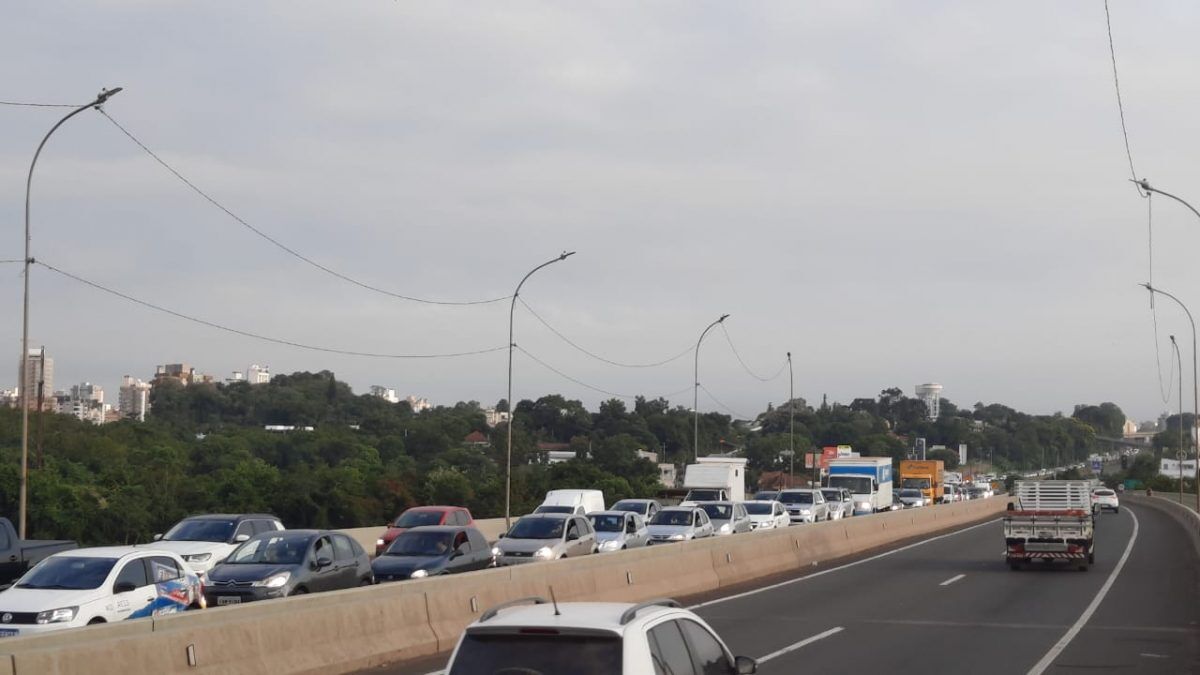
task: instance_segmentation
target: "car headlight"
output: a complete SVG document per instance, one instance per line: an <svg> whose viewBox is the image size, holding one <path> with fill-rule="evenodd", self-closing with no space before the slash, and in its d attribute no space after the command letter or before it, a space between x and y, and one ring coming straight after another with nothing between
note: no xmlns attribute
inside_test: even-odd
<svg viewBox="0 0 1200 675"><path fill-rule="evenodd" d="M672 534L674 535L670 535L669 540L675 541L679 541L684 540L685 536L686 535L680 534Z"/></svg>
<svg viewBox="0 0 1200 675"><path fill-rule="evenodd" d="M608 551L619 550L622 542L615 540L608 540L600 543L599 549L603 551Z"/></svg>
<svg viewBox="0 0 1200 675"><path fill-rule="evenodd" d="M866 510L872 508L871 503L866 501L862 501L856 503L855 507L859 509Z"/></svg>
<svg viewBox="0 0 1200 675"><path fill-rule="evenodd" d="M271 588L281 588L287 583L290 578L290 572L281 572L262 580L256 581L252 583L253 586Z"/></svg>
<svg viewBox="0 0 1200 675"><path fill-rule="evenodd" d="M428 571L423 569L419 569L414 571L410 574L410 578L416 579L428 577Z"/></svg>
<svg viewBox="0 0 1200 675"><path fill-rule="evenodd" d="M493 547L491 553L492 551L492 555L498 557L503 555L504 553L502 549L498 547Z"/></svg>
<svg viewBox="0 0 1200 675"><path fill-rule="evenodd" d="M199 554L185 555L181 556L185 562L206 562L211 559L213 553L201 553Z"/></svg>
<svg viewBox="0 0 1200 675"><path fill-rule="evenodd" d="M47 624L73 621L78 611L78 606L72 606L39 612L36 617L36 624Z"/></svg>
<svg viewBox="0 0 1200 675"><path fill-rule="evenodd" d="M811 515L811 512L812 513L810 509L805 508L799 510L798 513L802 515Z"/></svg>
<svg viewBox="0 0 1200 675"><path fill-rule="evenodd" d="M542 547L535 552L534 555L535 558L544 559L549 559L553 556L553 552L551 548L547 547Z"/></svg>
<svg viewBox="0 0 1200 675"><path fill-rule="evenodd" d="M385 541L381 538L376 540L376 545L377 547L381 547L385 545Z"/></svg>
<svg viewBox="0 0 1200 675"><path fill-rule="evenodd" d="M730 524L724 524L719 528L719 532L723 534L729 533L731 531L731 527Z"/></svg>

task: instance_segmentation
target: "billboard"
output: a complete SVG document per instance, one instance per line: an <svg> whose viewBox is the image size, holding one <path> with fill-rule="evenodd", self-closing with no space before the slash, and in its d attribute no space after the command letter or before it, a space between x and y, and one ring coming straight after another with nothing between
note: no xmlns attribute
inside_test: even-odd
<svg viewBox="0 0 1200 675"><path fill-rule="evenodd" d="M1159 474L1169 478L1179 478L1182 470L1182 476L1186 478L1196 478L1197 460L1193 459L1180 461L1172 459L1163 458L1161 460Z"/></svg>

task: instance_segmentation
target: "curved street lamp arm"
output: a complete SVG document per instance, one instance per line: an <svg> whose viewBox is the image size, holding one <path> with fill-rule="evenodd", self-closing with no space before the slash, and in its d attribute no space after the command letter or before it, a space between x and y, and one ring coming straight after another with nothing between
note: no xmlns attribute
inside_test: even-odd
<svg viewBox="0 0 1200 675"><path fill-rule="evenodd" d="M1147 180L1143 179L1139 181L1133 181L1146 192L1152 192L1157 193L1175 200L1182 204L1190 210L1200 219L1200 212L1186 201L1179 197L1170 193L1158 189L1151 186Z"/></svg>
<svg viewBox="0 0 1200 675"><path fill-rule="evenodd" d="M712 328L726 320L731 315L725 314L707 326L701 334L694 351L694 399L693 403L694 421L694 460L698 460L698 421L699 417L698 404L698 390L699 386L698 369L698 363L700 348L702 342L706 335Z"/></svg>

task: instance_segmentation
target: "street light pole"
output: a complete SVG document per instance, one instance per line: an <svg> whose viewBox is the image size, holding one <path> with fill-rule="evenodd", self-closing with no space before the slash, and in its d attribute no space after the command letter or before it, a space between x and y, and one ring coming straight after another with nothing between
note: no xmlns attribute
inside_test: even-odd
<svg viewBox="0 0 1200 675"><path fill-rule="evenodd" d="M1198 418L1200 418L1200 385L1197 381L1197 337L1195 321L1189 309L1175 296L1148 283L1143 283L1142 286L1152 293L1157 293L1171 299L1182 308L1189 320L1192 329L1193 363L1193 399L1194 403L1192 433L1193 444L1199 436L1196 431ZM1200 510L1200 481L1198 479L1197 500L1197 509ZM1200 451L1198 451L1197 465L1200 465ZM1181 383L1182 387L1182 362L1180 361ZM1182 411L1180 423L1182 430ZM1200 470L1196 476L1200 479ZM1147 184L1146 189L1150 189ZM1183 447L1181 442L1181 452Z"/></svg>
<svg viewBox="0 0 1200 675"><path fill-rule="evenodd" d="M76 108L61 119L48 131L39 144L32 159L28 173L25 200L24 227L25 240L24 259L22 344L19 371L20 402L22 411L21 470L19 488L19 535L23 540L26 536L27 514L28 447L30 388L27 384L29 328L30 268L34 260L31 254L31 235L30 220L31 188L34 170L41 152L52 134L69 119L88 108L100 106L111 97L121 91L121 86L111 90L103 89L92 102Z"/></svg>
<svg viewBox="0 0 1200 675"><path fill-rule="evenodd" d="M510 308L508 361L507 394L508 418L506 427L507 447L505 494L505 517L506 531L510 527L511 505L512 438L512 427L515 416L515 406L512 399L512 377L513 367L515 303L518 299L521 287L534 273L554 263L564 260L576 252L563 252L560 256L543 263L529 271L518 284L511 299Z"/></svg>
<svg viewBox="0 0 1200 675"><path fill-rule="evenodd" d="M787 355L790 382L789 387L789 487L794 487L794 399L794 376L792 366L791 352L789 351Z"/></svg>
<svg viewBox="0 0 1200 675"><path fill-rule="evenodd" d="M1178 346L1174 335L1170 335L1170 341L1173 347L1175 353L1176 361L1179 365L1180 372L1179 383L1179 438L1180 446L1177 456L1179 462L1179 500L1182 505L1183 501L1183 482L1182 461L1185 456L1184 443L1183 416L1183 400L1182 363Z"/></svg>
<svg viewBox="0 0 1200 675"><path fill-rule="evenodd" d="M701 334L695 349L694 360L694 400L693 404L694 420L694 461L698 461L698 448L699 444L698 433L698 421L699 417L698 404L698 390L699 386L698 371L698 360L701 344L708 331L728 318L729 314L724 314L718 319L707 326Z"/></svg>

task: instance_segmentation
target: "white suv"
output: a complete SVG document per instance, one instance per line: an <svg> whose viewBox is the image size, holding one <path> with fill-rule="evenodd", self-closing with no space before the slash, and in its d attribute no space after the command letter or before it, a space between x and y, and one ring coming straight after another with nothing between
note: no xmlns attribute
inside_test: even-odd
<svg viewBox="0 0 1200 675"><path fill-rule="evenodd" d="M507 602L484 612L479 620L470 625L460 638L445 672L449 675L491 674L500 672L543 673L622 673L626 675L654 675L658 673L756 673L757 663L750 657L734 657L718 635L701 619L672 600L656 600L639 604L583 602L555 604L537 596Z"/></svg>

